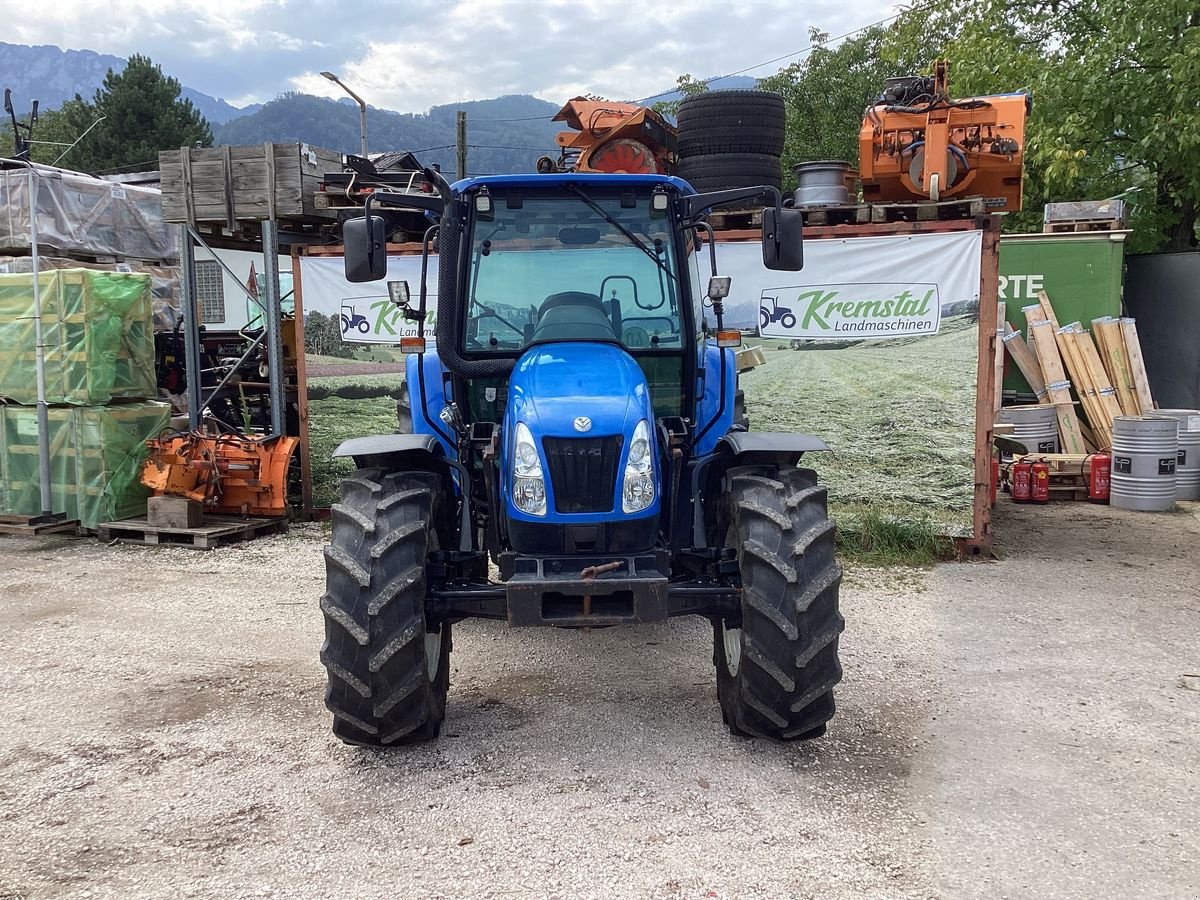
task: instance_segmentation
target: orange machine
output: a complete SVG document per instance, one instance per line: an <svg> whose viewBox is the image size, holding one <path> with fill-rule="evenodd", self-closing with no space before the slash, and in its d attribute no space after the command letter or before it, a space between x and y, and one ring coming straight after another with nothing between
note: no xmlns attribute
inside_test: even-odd
<svg viewBox="0 0 1200 900"><path fill-rule="evenodd" d="M652 174L664 174L670 171L674 161L675 147L675 129L661 116L651 109L633 104L580 97L569 101L554 117L554 121L562 121L576 131L558 133L556 140L561 149L559 161L545 156L538 160L537 170L545 174L557 171Z"/></svg>
<svg viewBox="0 0 1200 900"><path fill-rule="evenodd" d="M990 211L1021 209L1026 116L1032 99L1025 92L956 100L948 94L946 61L936 61L933 75L889 79L880 98L865 111L860 137L860 169L865 202L983 197Z"/></svg>
<svg viewBox="0 0 1200 900"><path fill-rule="evenodd" d="M287 515L287 487L290 462L299 440L290 436L267 438L226 435L212 437L193 432L172 434L148 441L150 455L143 467L141 481L157 495L181 496L203 503L206 511L234 515L283 516Z"/></svg>

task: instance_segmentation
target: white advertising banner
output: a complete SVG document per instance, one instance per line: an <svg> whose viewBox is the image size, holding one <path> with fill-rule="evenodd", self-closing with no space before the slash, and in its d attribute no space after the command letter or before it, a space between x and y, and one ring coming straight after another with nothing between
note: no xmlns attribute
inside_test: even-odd
<svg viewBox="0 0 1200 900"><path fill-rule="evenodd" d="M397 344L402 336L416 336L417 323L405 321L389 297L387 281L407 281L414 307L419 296L421 260L419 256L389 257L387 275L385 280L356 284L345 281L343 258L304 257L300 259L303 305L306 312L318 312L340 320L342 339L348 343ZM429 314L426 324L427 333L431 330L435 320L438 271L437 256L430 256L428 282L430 290L427 301Z"/></svg>
<svg viewBox="0 0 1200 900"><path fill-rule="evenodd" d="M933 234L811 240L805 243L805 265L800 272L774 272L763 267L758 243L718 243L718 266L723 274L732 275L732 293L725 305L725 324L742 329L757 328L764 337L812 340L833 340L889 338L937 334L942 317L967 309L978 302L982 232L970 231Z"/></svg>

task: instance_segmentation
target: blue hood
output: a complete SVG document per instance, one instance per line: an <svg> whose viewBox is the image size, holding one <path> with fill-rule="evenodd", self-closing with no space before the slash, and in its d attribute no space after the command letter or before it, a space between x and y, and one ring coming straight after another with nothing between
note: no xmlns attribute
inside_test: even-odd
<svg viewBox="0 0 1200 900"><path fill-rule="evenodd" d="M576 417L587 416L593 424L587 436L628 435L642 418L653 422L649 392L643 372L635 360L619 346L607 343L564 342L534 346L517 361L509 385L509 421L524 421L537 436L572 437L584 436L572 426Z"/></svg>
<svg viewBox="0 0 1200 900"><path fill-rule="evenodd" d="M661 482L657 481L653 505L633 515L622 513L620 499L627 456L634 430L641 419L648 421L652 455L657 459L655 423L647 381L640 366L621 346L612 343L562 342L537 345L526 351L517 362L510 379L501 458L503 472L502 491L509 516L522 522L585 523L642 519L659 514ZM545 453L543 438L600 438L621 436L611 511L556 513L555 490L565 486L554 482ZM527 425L538 448L546 478L548 509L547 516L533 517L516 509L511 500L511 463L517 422ZM591 427L581 431L574 426L579 417L590 419Z"/></svg>

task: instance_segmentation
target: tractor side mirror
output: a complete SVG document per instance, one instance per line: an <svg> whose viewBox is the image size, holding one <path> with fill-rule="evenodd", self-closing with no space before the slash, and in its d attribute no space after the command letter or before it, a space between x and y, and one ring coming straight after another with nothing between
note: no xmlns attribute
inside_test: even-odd
<svg viewBox="0 0 1200 900"><path fill-rule="evenodd" d="M382 280L387 274L386 238L383 217L373 215L368 217L358 217L346 220L343 226L344 262L346 280L353 283Z"/></svg>
<svg viewBox="0 0 1200 900"><path fill-rule="evenodd" d="M762 233L763 265L769 270L790 271L800 271L803 267L803 212L797 209L768 207L763 210Z"/></svg>

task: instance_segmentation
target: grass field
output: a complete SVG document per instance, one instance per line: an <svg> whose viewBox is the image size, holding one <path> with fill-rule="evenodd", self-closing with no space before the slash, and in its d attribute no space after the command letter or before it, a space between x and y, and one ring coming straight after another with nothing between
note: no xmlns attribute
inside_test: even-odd
<svg viewBox="0 0 1200 900"><path fill-rule="evenodd" d="M398 374L309 377L310 395L308 407L314 504L327 507L337 498L338 481L353 469L351 460L334 460L330 456L338 444L349 438L396 431L396 400L389 396L360 399L348 399L332 395L313 400L314 395L334 392L340 389L365 386L390 388L394 394L402 384L403 376ZM309 362L357 364L364 360L314 356L310 354L307 358Z"/></svg>
<svg viewBox="0 0 1200 900"><path fill-rule="evenodd" d="M876 534L890 519L922 534L970 535L973 486L975 383L977 324L964 317L943 319L941 332L933 337L864 342L841 350L790 350L784 341L764 341L767 363L741 377L753 429L807 432L823 438L835 452L806 457L830 488L831 504L847 533ZM314 496L318 505L328 505L337 495L337 480L353 467L349 461L328 458L338 443L347 438L396 430L395 401L390 397L354 400L331 396L309 403ZM330 390L365 385L400 388L401 374L315 377L309 383Z"/></svg>
<svg viewBox="0 0 1200 900"><path fill-rule="evenodd" d="M841 518L852 520L869 512L871 516L932 523L938 533L950 536L970 535L974 474L974 426L978 325L965 317L943 319L940 333L932 337L866 342L840 350L789 350L785 342L763 342L767 363L742 377L751 429L808 432L824 439L834 451L830 454L814 454L806 458L830 487L831 500Z"/></svg>

